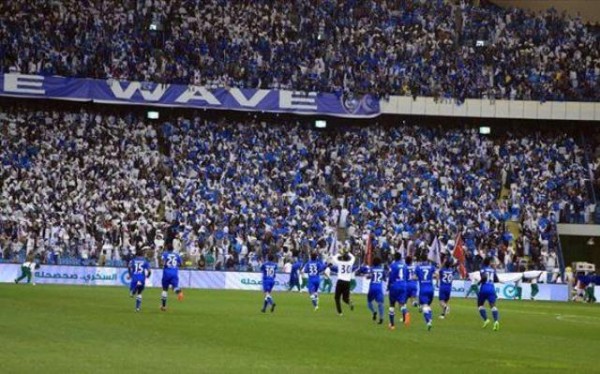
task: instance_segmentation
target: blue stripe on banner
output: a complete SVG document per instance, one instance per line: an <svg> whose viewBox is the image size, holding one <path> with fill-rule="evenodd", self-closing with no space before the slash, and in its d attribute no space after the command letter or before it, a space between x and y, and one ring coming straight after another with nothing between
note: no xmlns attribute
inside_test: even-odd
<svg viewBox="0 0 600 374"><path fill-rule="evenodd" d="M11 73L0 75L0 96L34 98L48 98L64 100L87 101L109 104L199 108L244 111L262 111L274 113L288 113L314 115L318 114L352 118L371 118L380 115L380 101L370 94L358 97L339 95L331 93L300 92L281 90L270 90L227 88L210 89L200 86L149 83L91 79L52 77Z"/></svg>

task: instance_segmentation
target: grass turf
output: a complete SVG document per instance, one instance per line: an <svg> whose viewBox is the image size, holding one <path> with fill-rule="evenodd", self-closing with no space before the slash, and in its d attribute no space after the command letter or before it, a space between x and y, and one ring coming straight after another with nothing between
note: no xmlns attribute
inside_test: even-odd
<svg viewBox="0 0 600 374"><path fill-rule="evenodd" d="M453 299L451 313L446 320L438 320L439 306L434 307L435 317L433 331L426 331L422 316L411 307L412 323L409 328L399 325L394 332L387 329L387 315L383 326L373 323L363 295L354 295L356 308L353 313L346 307L343 317L335 315L333 295L321 295L319 311L313 312L307 293L275 293L276 313L260 313L263 297L259 292L237 291L185 290L186 300L179 303L171 292L168 312L159 311L160 290L148 288L144 294L143 311L134 313L134 299L129 299L126 288L57 286L39 285L35 286L0 284L0 363L2 373L25 373L41 370L45 373L147 372L194 373L379 373L395 371L410 372L476 373L486 371L505 373L598 372L595 355L600 329L600 315L597 306L559 303L499 301L501 331L493 332L490 325L484 330L473 300Z"/></svg>

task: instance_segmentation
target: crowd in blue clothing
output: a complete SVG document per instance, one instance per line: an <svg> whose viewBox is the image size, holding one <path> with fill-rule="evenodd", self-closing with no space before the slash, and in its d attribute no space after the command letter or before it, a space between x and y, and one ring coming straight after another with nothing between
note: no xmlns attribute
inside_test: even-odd
<svg viewBox="0 0 600 374"><path fill-rule="evenodd" d="M429 96L437 99L462 101L467 98L592 101L600 101L600 37L596 28L552 10L539 14L512 8L504 9L490 5L474 6L466 2L405 0L241 1L211 0L137 0L92 2L75 0L26 2L10 0L0 3L0 68L6 72L190 84L223 87L265 88L360 94Z"/></svg>
<svg viewBox="0 0 600 374"><path fill-rule="evenodd" d="M538 134L532 130L511 133L504 137L484 137L475 129L411 125L352 127L325 133L294 122L268 123L252 119L211 121L198 117L183 117L156 125L134 115L116 116L101 112L50 112L16 109L0 113L0 161L0 251L5 259L23 252L35 253L53 263L62 258L77 258L86 261L115 261L131 256L147 244L158 251L169 243L189 261L200 261L219 270L258 269L267 253L277 253L281 262L299 253L319 252L324 258L344 247L359 255L364 252L369 232L374 252L385 257L397 251L413 254L426 253L435 236L441 240L443 253L450 251L459 232L465 242L468 269L477 269L484 257L491 256L500 268L517 271L525 260L539 268L557 268L556 222L589 222L592 203L584 185L587 171L583 163L584 150L566 132L546 130ZM510 219L520 223L522 232L517 241L505 225ZM507 198L500 198L503 185L509 192Z"/></svg>

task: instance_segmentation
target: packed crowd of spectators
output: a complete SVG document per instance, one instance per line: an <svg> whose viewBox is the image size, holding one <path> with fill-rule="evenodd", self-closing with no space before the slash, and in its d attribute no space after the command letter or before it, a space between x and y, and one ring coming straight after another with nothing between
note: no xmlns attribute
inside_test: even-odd
<svg viewBox="0 0 600 374"><path fill-rule="evenodd" d="M509 190L506 200L508 206L510 219L521 222L521 240L516 242L516 252L531 256L548 265L558 262L556 250L559 244L556 227L552 222L575 223L590 223L594 221L595 204L593 196L590 196L589 182L592 166L587 164L585 150L575 142L574 138L566 135L563 131L547 130L528 136L524 134L511 134L502 140L500 152L505 163L509 165L503 177Z"/></svg>
<svg viewBox="0 0 600 374"><path fill-rule="evenodd" d="M489 5L473 7L470 3L438 0L313 0L271 1L181 0L23 1L0 1L0 68L6 72L86 77L203 85L211 87L254 87L358 94L427 96L461 102L466 98L502 98L506 99L600 101L600 32L577 18L571 18L552 10L539 14L512 8L504 9Z"/></svg>
<svg viewBox="0 0 600 374"><path fill-rule="evenodd" d="M588 140L588 150L590 157L588 166L590 170L591 174L591 181L593 189L592 190L596 197L600 196L600 134L593 134ZM600 207L597 207L595 214L595 221L600 223Z"/></svg>
<svg viewBox="0 0 600 374"><path fill-rule="evenodd" d="M583 149L566 133L524 131L496 138L483 136L473 129L409 125L356 127L324 132L297 123L264 123L250 118L246 121L210 121L197 117L182 117L170 122L149 122L133 115L116 116L99 112L51 112L17 109L0 112L0 253L6 262L16 260L26 253L38 256L48 263L117 264L148 246L159 254L167 239L194 266L232 270L258 267L266 253L278 253L280 261L318 250L324 257L342 248L352 250L362 259L368 231L376 254L386 257L395 251L424 255L436 236L441 240L443 256L452 249L457 233L461 233L466 247L468 269L474 270L485 256L493 256L500 268L516 272L527 262L548 270L557 266L556 222L560 219L579 223L589 219L590 200L583 185L587 174L582 162ZM522 224L522 235L515 239L505 225L510 219ZM511 187L508 198L500 198L503 185Z"/></svg>

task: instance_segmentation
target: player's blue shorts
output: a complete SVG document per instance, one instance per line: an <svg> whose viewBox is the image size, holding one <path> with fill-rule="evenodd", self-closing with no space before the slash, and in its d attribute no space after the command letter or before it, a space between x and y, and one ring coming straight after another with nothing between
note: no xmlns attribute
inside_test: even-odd
<svg viewBox="0 0 600 374"><path fill-rule="evenodd" d="M289 280L289 284L288 282L289 287L298 286L300 286L300 281L298 277L291 277Z"/></svg>
<svg viewBox="0 0 600 374"><path fill-rule="evenodd" d="M275 284L274 280L269 279L267 280L263 280L262 284L263 290L263 292L268 292L269 294L272 290Z"/></svg>
<svg viewBox="0 0 600 374"><path fill-rule="evenodd" d="M407 288L406 290L407 294L407 298L416 298L417 296L417 284L415 283L407 283Z"/></svg>
<svg viewBox="0 0 600 374"><path fill-rule="evenodd" d="M145 288L145 280L141 279L132 279L130 283L130 292L132 293L136 293L141 294ZM137 285L138 281L142 283L139 286L138 283Z"/></svg>
<svg viewBox="0 0 600 374"><path fill-rule="evenodd" d="M170 275L166 273L163 273L162 282L162 286L163 290L167 291L170 285L174 290L180 288L178 287L179 283L179 280L177 275Z"/></svg>
<svg viewBox="0 0 600 374"><path fill-rule="evenodd" d="M450 287L441 287L439 291L439 300L443 302L448 302L450 298L452 290L452 288Z"/></svg>
<svg viewBox="0 0 600 374"><path fill-rule="evenodd" d="M420 289L419 294L419 304L422 305L431 305L432 301L434 297L434 291L433 287L424 287Z"/></svg>
<svg viewBox="0 0 600 374"><path fill-rule="evenodd" d="M384 297L383 290L381 289L370 289L368 293L367 298L368 302L372 302L374 300L378 303L383 303L384 301Z"/></svg>
<svg viewBox="0 0 600 374"><path fill-rule="evenodd" d="M485 289L481 288L478 294L478 306L483 306L486 301L491 304L495 304L497 299L497 295L496 294L495 289Z"/></svg>
<svg viewBox="0 0 600 374"><path fill-rule="evenodd" d="M396 303L402 304L406 304L407 296L407 291L405 287L392 286L390 289L389 298L390 306L394 305Z"/></svg>
<svg viewBox="0 0 600 374"><path fill-rule="evenodd" d="M307 287L310 294L312 294L318 292L320 285L320 279L312 279L314 280L309 279Z"/></svg>

